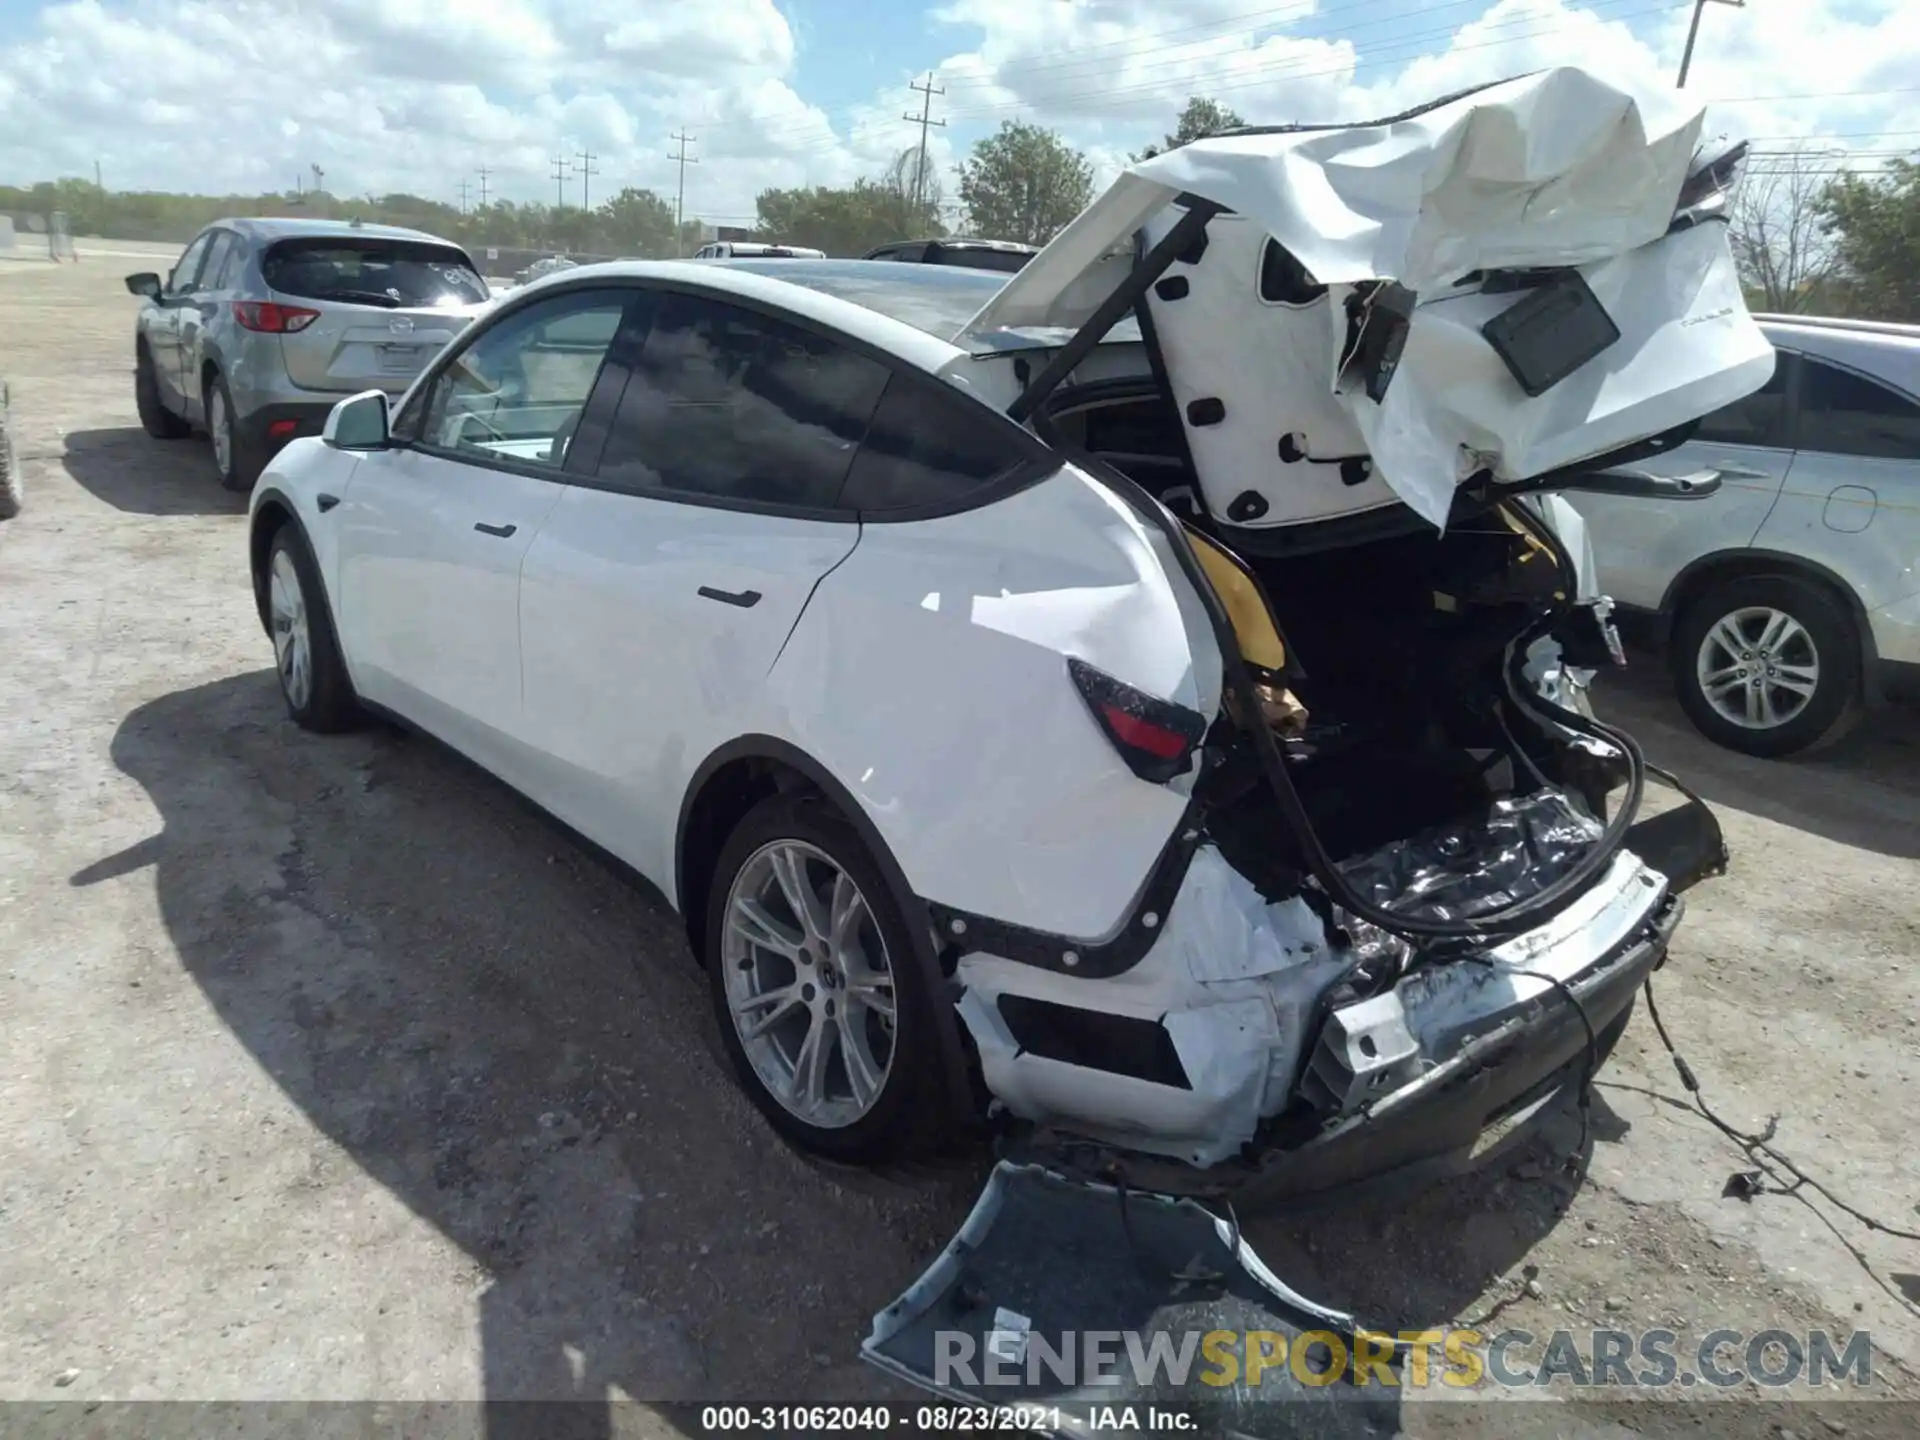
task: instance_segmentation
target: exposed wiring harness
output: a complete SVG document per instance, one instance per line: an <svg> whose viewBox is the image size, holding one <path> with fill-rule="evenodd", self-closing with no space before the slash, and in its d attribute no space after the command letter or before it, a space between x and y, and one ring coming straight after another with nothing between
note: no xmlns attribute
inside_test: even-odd
<svg viewBox="0 0 1920 1440"><path fill-rule="evenodd" d="M1644 759L1636 742L1619 730L1526 694L1525 684L1517 680L1526 647L1557 620L1561 609L1552 609L1514 642L1507 672L1508 687L1519 704L1537 719L1610 743L1626 756L1629 768L1627 797L1588 853L1562 876L1525 900L1464 921L1412 916L1374 904L1351 886L1321 842L1287 768L1279 743L1269 727L1255 723L1245 726L1257 760L1283 818L1301 847L1308 869L1332 901L1355 918L1409 942L1466 941L1482 944L1532 928L1571 904L1618 854L1638 810L1644 782ZM1076 451L1075 462L1125 499L1167 539L1174 558L1205 609L1222 660L1224 691L1240 713L1257 715L1255 683L1226 612L1172 512L1141 485L1098 458ZM1550 528L1524 513L1520 522L1547 547L1566 577L1575 574L1568 555ZM1035 430L1058 449L1073 450L1042 409L1033 416Z"/></svg>
<svg viewBox="0 0 1920 1440"><path fill-rule="evenodd" d="M1920 1241L1920 1231L1888 1224L1861 1210L1805 1171L1774 1143L1780 1116L1772 1115L1758 1132L1744 1131L1723 1118L1708 1104L1698 1078L1671 1037L1654 997L1651 976L1642 985L1649 1015L1661 1043L1669 1055L1693 1109L1742 1150L1756 1169L1750 1177L1735 1176L1746 1182L1744 1188L1728 1190L1747 1199L1762 1193L1782 1194L1799 1200L1831 1231L1860 1267L1892 1298L1914 1314L1920 1314L1920 1305L1890 1284L1874 1268L1866 1255L1806 1193L1810 1190L1868 1230L1904 1240Z"/></svg>

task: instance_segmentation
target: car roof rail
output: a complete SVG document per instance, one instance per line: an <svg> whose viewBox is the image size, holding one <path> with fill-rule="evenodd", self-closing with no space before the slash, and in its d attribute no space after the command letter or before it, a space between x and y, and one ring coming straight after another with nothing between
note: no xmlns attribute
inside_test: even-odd
<svg viewBox="0 0 1920 1440"><path fill-rule="evenodd" d="M1756 312L1752 318L1759 322L1808 328L1883 335L1894 337L1920 340L1920 325L1906 323L1822 316Z"/></svg>

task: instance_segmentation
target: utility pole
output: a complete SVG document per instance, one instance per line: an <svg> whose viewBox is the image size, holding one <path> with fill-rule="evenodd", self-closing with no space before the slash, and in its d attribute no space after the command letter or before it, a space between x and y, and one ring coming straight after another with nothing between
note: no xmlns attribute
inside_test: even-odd
<svg viewBox="0 0 1920 1440"><path fill-rule="evenodd" d="M697 159L688 155L686 146L697 138L682 131L669 136L678 144L678 152L668 155L679 162L679 177L675 211L675 225L676 257L681 257L684 252L684 243L682 238L684 215L685 168L688 163L699 163Z"/></svg>
<svg viewBox="0 0 1920 1440"><path fill-rule="evenodd" d="M478 167L479 208L485 210L489 203L489 178L492 172L485 165Z"/></svg>
<svg viewBox="0 0 1920 1440"><path fill-rule="evenodd" d="M580 163L580 173L582 181L582 210L590 210L589 191L589 181L592 176L599 173L594 164L596 158L590 151L577 152L576 158Z"/></svg>
<svg viewBox="0 0 1920 1440"><path fill-rule="evenodd" d="M1745 0L1695 0L1693 11L1676 82L1676 88L1684 89L1687 79L1703 12L1708 3L1724 4L1734 8L1744 8Z"/></svg>
<svg viewBox="0 0 1920 1440"><path fill-rule="evenodd" d="M466 178L462 178L458 186L460 198L460 210L463 215L467 213L470 183Z"/></svg>
<svg viewBox="0 0 1920 1440"><path fill-rule="evenodd" d="M569 160L564 156L554 156L551 160L553 171L552 177L556 183L556 210L564 208L564 185L568 175Z"/></svg>
<svg viewBox="0 0 1920 1440"><path fill-rule="evenodd" d="M96 182L96 190L104 193L101 163L97 158L95 162Z"/></svg>
<svg viewBox="0 0 1920 1440"><path fill-rule="evenodd" d="M931 124L944 128L947 122L943 119L935 121L930 118L930 106L933 95L944 95L944 87L933 86L933 73L929 72L926 84L912 83L909 89L924 96L922 113L918 118L906 112L902 119L920 126L920 139L915 170L913 200L916 219L921 212L927 156L928 129Z"/></svg>
<svg viewBox="0 0 1920 1440"><path fill-rule="evenodd" d="M310 167L313 179L314 193L316 197L316 203L324 212L324 180L325 170L317 163L312 163Z"/></svg>

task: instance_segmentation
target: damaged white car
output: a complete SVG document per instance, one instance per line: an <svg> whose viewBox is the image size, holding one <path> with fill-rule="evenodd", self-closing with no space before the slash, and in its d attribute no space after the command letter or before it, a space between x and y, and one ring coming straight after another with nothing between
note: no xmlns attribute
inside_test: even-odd
<svg viewBox="0 0 1920 1440"><path fill-rule="evenodd" d="M1590 717L1582 680L1610 660L1611 631L1564 488L1707 494L1712 474L1656 482L1630 468L1770 376L1774 354L1744 309L1719 211L1740 152L1702 148L1698 108L1559 69L1475 91L1372 126L1242 131L1138 163L1016 277L863 262L585 265L516 290L447 350L392 413L378 393L342 402L322 438L290 444L253 490L252 573L291 715L323 731L371 708L443 738L656 884L685 916L743 1084L779 1131L813 1151L863 1162L929 1149L986 1116L1004 1117L1063 1167L1165 1192L1303 1199L1470 1162L1580 1080L1609 1051L1680 913L1678 892L1725 861L1717 827L1697 802L1636 824L1646 768L1632 740Z"/></svg>

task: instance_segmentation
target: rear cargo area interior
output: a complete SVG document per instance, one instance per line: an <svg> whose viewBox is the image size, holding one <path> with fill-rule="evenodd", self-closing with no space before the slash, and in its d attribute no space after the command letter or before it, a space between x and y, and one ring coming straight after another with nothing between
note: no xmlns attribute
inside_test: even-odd
<svg viewBox="0 0 1920 1440"><path fill-rule="evenodd" d="M1308 711L1304 732L1286 742L1290 773L1324 846L1337 861L1362 854L1437 825L1479 817L1501 796L1543 789L1541 773L1555 775L1555 746L1509 702L1502 672L1506 651L1564 585L1554 560L1496 511L1458 520L1443 535L1399 506L1341 544L1316 549L1275 532L1264 535L1202 519L1184 456L1178 413L1156 394L1064 409L1052 419L1062 441L1112 465L1232 549L1260 577L1298 674L1288 686ZM1214 832L1236 863L1265 863L1279 888L1286 842L1269 793L1249 761L1215 777ZM1528 754L1516 757L1516 736Z"/></svg>

